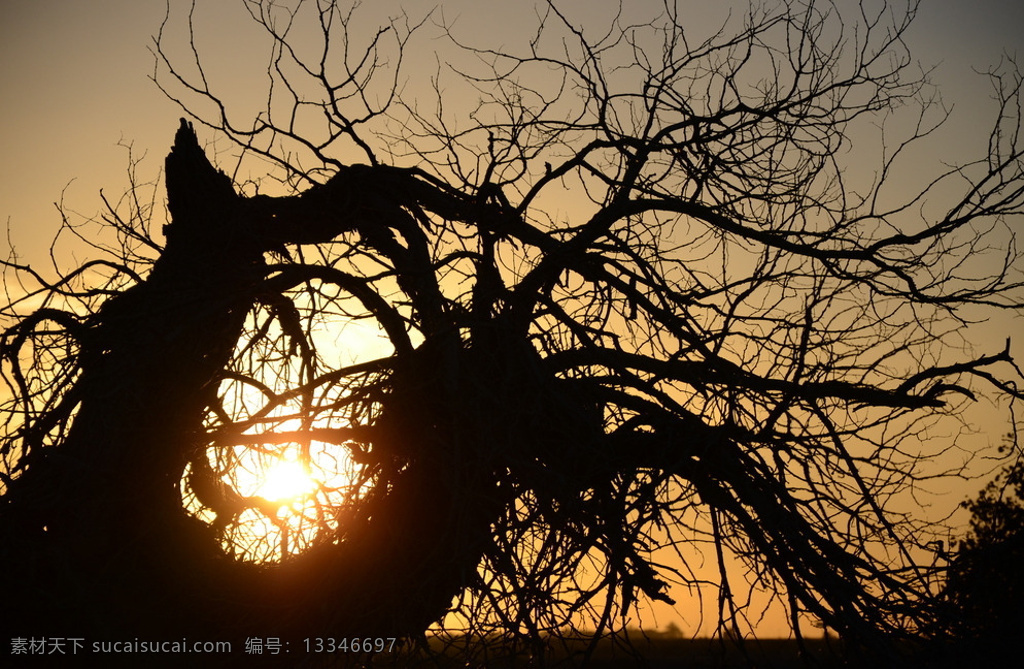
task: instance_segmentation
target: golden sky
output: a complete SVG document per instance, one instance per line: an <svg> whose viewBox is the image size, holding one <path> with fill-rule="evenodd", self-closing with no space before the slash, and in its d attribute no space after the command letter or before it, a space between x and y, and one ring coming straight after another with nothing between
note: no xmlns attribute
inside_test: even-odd
<svg viewBox="0 0 1024 669"><path fill-rule="evenodd" d="M0 220L10 221L14 242L26 253L38 252L60 222L52 205L69 183L66 201L84 214L99 210L98 189L118 195L124 187L125 152L116 145L121 141L134 143L137 153L148 153L150 174L155 174L167 152L181 111L148 80L154 66L149 47L165 11L165 0L0 0L0 195ZM987 100L988 84L971 70L996 64L1004 52L1024 54L1024 4L1010 0L982 0L968 3L951 0L924 0L911 36L913 50L925 66L939 65L934 77L947 101L957 105L953 121L958 137L983 133L991 115L979 116L979 106ZM422 0L399 2L393 0L368 3L362 8L367 19L377 12L384 18L402 6L412 15L421 15L438 3L448 19L458 17L456 27L477 43L492 46L511 42L529 28L533 14L526 4L500 0ZM246 49L251 32L247 30L240 2L200 2L198 16L210 30L202 36L208 53L232 65L233 81L258 86L266 60L262 49ZM581 15L608 12L609 0L561 3ZM650 12L650 0L625 0L625 12ZM706 2L680 3L693 6L694 22L706 21ZM183 11L186 0L172 0L175 12Z"/></svg>

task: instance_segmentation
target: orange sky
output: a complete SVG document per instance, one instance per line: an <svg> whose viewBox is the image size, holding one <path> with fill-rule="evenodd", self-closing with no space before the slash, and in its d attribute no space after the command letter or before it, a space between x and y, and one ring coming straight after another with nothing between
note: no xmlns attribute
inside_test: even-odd
<svg viewBox="0 0 1024 669"><path fill-rule="evenodd" d="M149 82L153 63L148 48L165 10L164 0L0 0L0 156L0 218L10 221L16 245L27 253L40 250L59 223L52 204L70 182L66 200L84 214L99 210L98 189L117 194L124 188L125 153L116 146L119 141L133 142L137 152L148 152L152 174L157 170L168 149L181 111ZM912 48L925 65L940 65L934 77L948 101L956 103L956 136L977 136L988 122L978 125L977 105L988 97L987 83L971 71L997 63L1004 51L1024 53L1024 4L1007 0L968 2L925 0L912 35ZM416 15L439 3L447 17L459 16L457 26L479 43L509 42L529 26L532 15L526 4L498 0L421 0L417 2L374 1L372 11L385 16L400 4ZM262 50L246 50L247 36L238 1L200 2L201 15L212 28L206 42L210 56L230 64L237 81L257 86L266 60ZM586 2L590 12L599 13L610 1ZM626 0L625 9L653 4L648 0ZM702 10L693 11L694 22L702 21ZM180 10L184 0L172 3Z"/></svg>
<svg viewBox="0 0 1024 669"><path fill-rule="evenodd" d="M148 47L166 8L163 0L0 0L0 191L0 220L9 222L11 238L23 256L39 262L60 221L52 204L70 182L64 201L72 208L89 216L100 209L99 189L117 197L125 187L125 153L117 142L133 142L137 154L148 153L142 176L155 177L169 148L181 111L148 80L154 66ZM988 82L971 71L995 65L1004 53L1017 53L1024 63L1024 2L992 0L970 2L925 0L911 37L914 54L927 66L938 65L934 78L948 104L956 105L951 125L943 134L943 155L965 158L957 143L982 148L991 118ZM205 37L211 56L224 64L225 79L257 87L267 59L251 49L236 2L199 3L210 23ZM498 0L441 1L446 16L461 15L457 26L478 43L509 41L530 24L531 14L525 4ZM368 12L390 13L400 4L416 15L437 4L434 0L401 3L395 1L367 3ZM1014 326L1004 318L990 327L993 341L1002 341ZM594 12L607 11L608 1L585 3ZM652 3L624 0L626 8ZM700 9L692 10L693 21L701 21ZM954 504L963 496L958 491L948 500ZM697 9L709 3L692 1Z"/></svg>

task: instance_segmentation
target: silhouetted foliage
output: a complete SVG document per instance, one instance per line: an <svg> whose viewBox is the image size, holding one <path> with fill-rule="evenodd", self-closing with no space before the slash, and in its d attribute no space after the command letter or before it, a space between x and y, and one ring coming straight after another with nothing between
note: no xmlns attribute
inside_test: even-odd
<svg viewBox="0 0 1024 669"><path fill-rule="evenodd" d="M1019 461L1005 469L985 487L976 499L963 503L971 514L969 534L956 545L944 594L949 604L948 619L950 636L967 642L972 651L985 650L998 656L1000 652L1013 650L1018 632L1024 624L1024 611L1020 604L1024 589L1020 566L1024 560L1024 465Z"/></svg>
<svg viewBox="0 0 1024 669"><path fill-rule="evenodd" d="M144 199L113 203L105 219L116 243L91 241L101 257L52 279L10 258L2 372L14 396L4 407L0 572L6 575L5 605L29 629L160 634L414 637L442 619L480 639L544 646L594 628L600 633L622 626L640 599L668 600L668 583L716 592L716 632L742 635L757 616L748 592L773 592L794 620L807 615L858 644L876 648L926 629L942 574L927 554L929 527L893 501L936 471L932 464L954 444L930 437L933 422L955 418L982 391L1019 401L1019 373L1007 349L974 354L957 337L970 309L1020 309L1022 283L1012 228L1024 208L1019 73L1011 64L992 73L998 109L986 155L942 170L914 193L892 186L907 154L943 120L902 41L916 8L868 4L844 16L830 3L758 5L704 37L688 33L683 9L667 2L656 19L613 16L601 30L584 27L556 2L541 5L533 38L502 50L464 44L437 13L432 24L401 16L378 30L360 30L355 12L334 2L245 2L271 47L266 108L240 112L210 83L189 13L187 48L177 57L170 16L155 40L156 81L191 117L240 149L235 175L260 165L267 179L231 178L210 165L191 122L182 121L165 167L169 224L158 234ZM291 447L309 467L330 458L353 475L344 485L322 480L301 509L288 511L243 490L243 470L278 459ZM369 322L389 342L386 355L349 364L334 345L343 326ZM439 28L446 51L430 81L403 78L416 32ZM879 149L872 178L860 182L844 162L854 139ZM908 130L880 142L876 125L902 108L912 119Z"/></svg>

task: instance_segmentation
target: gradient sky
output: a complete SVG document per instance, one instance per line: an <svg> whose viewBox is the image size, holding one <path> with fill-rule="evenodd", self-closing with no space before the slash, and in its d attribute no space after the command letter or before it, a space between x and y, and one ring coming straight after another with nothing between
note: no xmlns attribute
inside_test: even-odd
<svg viewBox="0 0 1024 669"><path fill-rule="evenodd" d="M90 216L101 208L99 189L116 198L125 188L126 152L116 144L131 141L137 154L148 154L141 175L154 178L170 145L182 111L164 96L149 79L154 67L148 48L165 12L165 0L0 0L0 184L0 221L9 223L11 238L25 259L39 261L60 221L53 204L69 184L64 201L73 209ZM923 0L919 18L909 37L916 57L926 66L939 66L933 77L947 103L955 106L952 123L943 136L950 142L970 142L982 148L992 117L989 83L972 70L993 67L1004 54L1017 54L1024 62L1024 3L999 0L960 2L952 0ZM528 24L532 15L526 4L501 0L439 0L448 16L460 15L458 27L480 44L492 39L499 44ZM248 49L246 27L234 23L239 9L227 0L218 0L210 14L223 40L214 43L217 56L236 66L240 82L257 81L245 75L262 76L266 58ZM386 15L400 4L414 14L425 12L437 2L432 1L366 3ZM565 2L563 6L605 11L610 3L602 2ZM950 159L963 158L952 147ZM210 140L210 133L203 130L200 139ZM699 21L700 8L692 11ZM624 0L627 13L632 2ZM696 9L705 3L691 2Z"/></svg>
<svg viewBox="0 0 1024 669"><path fill-rule="evenodd" d="M65 201L84 214L99 210L98 189L117 195L124 189L125 152L117 147L118 141L133 142L137 152L148 152L150 174L155 174L171 142L181 111L150 82L153 60L148 48L165 10L165 0L0 0L0 185L0 221L10 221L14 242L30 257L47 241L59 222L52 204L70 182ZM948 101L956 104L954 122L967 135L983 130L991 114L979 118L976 104L987 100L988 84L971 70L996 64L1004 52L1024 54L1024 4L1007 0L985 0L970 3L951 0L924 0L911 37L916 55L927 66L940 65L934 77ZM501 41L528 24L532 14L525 4L500 0L440 1L447 15L459 15L459 28L482 43L490 31ZM235 60L239 73L262 74L264 59L242 48L243 26L230 23L238 16L237 3L222 0L212 5L227 39L222 44L227 53L239 52ZM376 3L382 13L399 3L412 13L423 12L437 3L433 0ZM610 4L607 0L584 3L596 12Z"/></svg>

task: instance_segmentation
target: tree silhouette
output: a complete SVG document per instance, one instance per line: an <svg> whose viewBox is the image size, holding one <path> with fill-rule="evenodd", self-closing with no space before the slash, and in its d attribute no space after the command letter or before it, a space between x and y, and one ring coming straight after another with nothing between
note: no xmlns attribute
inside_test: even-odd
<svg viewBox="0 0 1024 669"><path fill-rule="evenodd" d="M943 592L946 602L945 620L947 637L958 640L953 649L974 657L990 657L997 660L1011 657L1014 651L1013 640L1024 621L1024 614L1020 607L1022 587L1018 566L1024 553L1024 467L1019 460L1004 468L981 492L978 497L962 504L971 514L970 529L966 537L958 543L950 565L948 578Z"/></svg>
<svg viewBox="0 0 1024 669"><path fill-rule="evenodd" d="M261 184L234 179L210 165L192 124L183 119L165 166L169 224L157 235L144 199L112 203L104 220L115 242L88 240L103 254L52 280L11 257L2 371L14 397L6 404L0 546L5 606L24 630L137 634L409 637L456 611L475 633L542 644L581 626L615 628L642 599L668 599L668 583L717 587L718 630L744 632L750 587L775 592L794 622L809 615L853 642L875 647L926 629L941 573L922 558L927 528L891 501L918 482L947 447L927 438L933 421L956 417L981 389L1020 400L1010 348L977 355L951 346L972 308L1021 308L1020 260L1011 229L1024 204L1019 108L1022 77L1012 65L992 72L998 107L986 156L944 169L914 193L896 191L902 160L942 122L903 42L916 8L864 7L844 17L830 4L759 6L705 38L692 36L674 4L658 18L632 25L621 12L600 32L579 25L554 2L542 5L535 36L518 51L464 45L442 21L450 56L421 92L402 77L414 34L430 25L403 16L375 31L361 32L355 12L334 2L283 4L252 1L245 5L271 45L266 108L248 117L210 85L192 28L186 58L175 57L170 16L155 39L156 82L192 116L272 172ZM288 446L309 466L317 448L353 471L349 485L321 485L290 527L279 505L241 491L242 460L278 458ZM874 180L857 181L843 161L853 142L901 107L911 116L910 131L881 143ZM381 329L392 351L380 358L344 365L325 337L353 320ZM277 524L280 545L254 560L245 522ZM453 112L447 81L474 102ZM698 566L703 559L715 566L712 584ZM678 555L666 565L659 545Z"/></svg>

